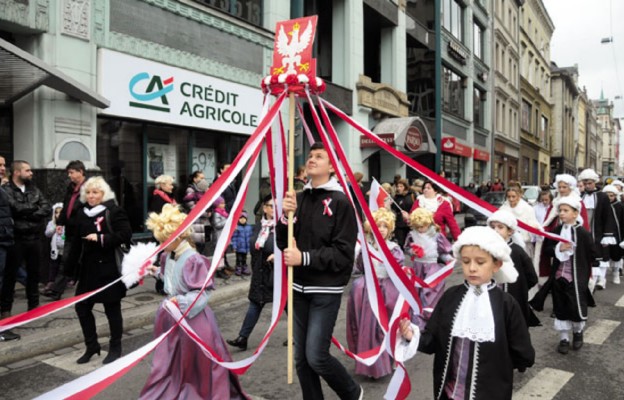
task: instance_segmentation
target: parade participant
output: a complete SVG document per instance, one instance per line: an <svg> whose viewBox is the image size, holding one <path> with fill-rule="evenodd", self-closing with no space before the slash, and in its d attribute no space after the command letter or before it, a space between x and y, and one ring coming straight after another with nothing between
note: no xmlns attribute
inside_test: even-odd
<svg viewBox="0 0 624 400"><path fill-rule="evenodd" d="M120 274L115 255L116 248L124 244L129 246L132 235L132 230L125 210L116 204L114 192L100 175L88 179L81 188L80 200L85 206L76 218L75 231L66 263L66 273L76 281L76 295L86 293L100 288L119 278ZM123 322L121 308L121 300L126 294L126 287L121 281L116 284L97 294L79 302L75 307L81 327L86 347L85 353L77 360L78 364L87 363L95 353L100 354L95 318L92 311L95 303L102 303L110 328L109 352L103 361L104 365L121 357L122 347L121 341L123 329Z"/></svg>
<svg viewBox="0 0 624 400"><path fill-rule="evenodd" d="M447 230L447 225L449 229L452 239L456 241L460 233L460 229L454 217L451 204L443 196L439 194L433 183L429 181L425 181L423 185L423 194L418 196L414 204L410 210L410 213L421 207L431 211L434 215L434 222L439 228L441 233L448 237ZM409 213L403 213L403 217L406 221L409 220Z"/></svg>
<svg viewBox="0 0 624 400"><path fill-rule="evenodd" d="M76 234L76 225L77 217L85 205L80 201L80 190L86 179L85 175L86 171L84 163L78 160L73 160L68 163L65 170L70 181L67 187L63 201L63 209L57 221L57 234L62 230L65 236L64 249L64 253L67 258L71 251L71 245ZM53 300L59 300L68 286L73 286L74 282L69 280L67 275L64 271L66 263L63 262L60 269L53 286L41 294Z"/></svg>
<svg viewBox="0 0 624 400"><path fill-rule="evenodd" d="M559 353L567 354L570 347L570 331L573 331L572 349L577 350L583 346L583 331L587 317L587 310L589 293L588 288L591 266L595 259L594 242L590 234L580 225L578 219L581 202L575 197L569 196L561 199L558 206L560 218L563 225L558 226L554 232L570 242L565 243L546 238L544 245L544 252L553 259L551 278L553 282L552 286L553 308L555 316L554 328L560 333L560 341L557 349Z"/></svg>
<svg viewBox="0 0 624 400"><path fill-rule="evenodd" d="M250 245L253 232L253 227L247 223L247 213L244 209L240 214L238 223L231 239L231 245L236 255L236 260L235 275L240 276L242 275L249 276L251 272L247 263L247 257L250 250Z"/></svg>
<svg viewBox="0 0 624 400"><path fill-rule="evenodd" d="M615 237L618 245L609 245L609 263L612 270L612 280L614 284L620 284L620 272L622 268L622 256L624 255L624 251L620 245L624 245L624 217L624 206L620 201L620 192L614 184L604 186L602 191L607 194L610 201L613 217L616 224ZM606 271L601 271L605 276L605 282L606 280Z"/></svg>
<svg viewBox="0 0 624 400"><path fill-rule="evenodd" d="M29 311L39 306L39 271L41 263L41 247L47 219L51 216L51 207L49 202L32 182L33 174L29 162L17 160L12 163L12 173L11 180L3 187L6 193L14 223L14 244L8 250L5 272L0 299L0 310L2 318L10 316L14 299L14 291L17 278L17 272L19 267L24 264L27 272L26 287L27 306Z"/></svg>
<svg viewBox="0 0 624 400"><path fill-rule="evenodd" d="M541 325L539 321L530 308L528 301L528 290L537 284L538 279L531 259L523 248L522 238L517 235L517 221L513 214L506 210L498 210L487 219L487 224L499 234L507 243L511 249L511 258L514 267L518 273L518 279L513 283L508 283L500 285L502 290L512 295L519 304L527 326L537 326Z"/></svg>
<svg viewBox="0 0 624 400"><path fill-rule="evenodd" d="M384 334L372 310L365 281L365 275L354 280L347 304L347 326L346 330L348 347L355 354L372 349L382 344ZM399 265L403 265L404 255L400 246L396 242L390 241L395 227L395 215L384 207L373 212L373 219L390 251ZM389 277L385 265L373 258L373 267L379 284L388 318L392 315L399 293ZM392 373L393 369L393 361L388 353L384 351L373 365L369 366L358 362L355 368L355 373L361 375L377 379ZM364 273L364 263L361 248L356 257L355 267L358 272ZM369 232L367 240L372 248L379 250L373 236ZM370 232L370 226L365 228ZM365 225L370 225L368 220Z"/></svg>
<svg viewBox="0 0 624 400"><path fill-rule="evenodd" d="M539 195L538 200L533 207L536 218L541 227L546 218L547 213L551 206L554 198L550 190L542 190ZM542 236L538 235L535 239L539 241Z"/></svg>
<svg viewBox="0 0 624 400"><path fill-rule="evenodd" d="M331 339L341 302L342 294L350 278L354 262L355 245L357 234L355 211L333 175L334 171L327 152L321 143L316 143L311 146L306 165L306 172L309 180L302 193L287 192L283 204L283 215L276 227L277 246L284 251L284 263L294 269L293 299L294 319L294 340L296 368L304 400L314 400L323 399L320 377L324 379L332 390L342 399L362 399L363 390L348 373L342 364L329 353ZM294 244L287 246L287 217L289 212L294 212Z"/></svg>
<svg viewBox="0 0 624 400"><path fill-rule="evenodd" d="M392 211L396 214L396 228L394 233L395 239L400 246L404 246L406 237L410 229L408 223L402 217L402 212L411 209L414 202L414 194L409 191L408 179L400 179L396 185L396 193L393 199L394 200L391 206Z"/></svg>
<svg viewBox="0 0 624 400"><path fill-rule="evenodd" d="M523 194L520 186L511 183L506 191L506 201L501 205L500 209L510 211L516 219L532 227L538 228L539 224L535 216L535 213L532 207L522 198ZM524 243L523 248L532 259L534 253L534 247L532 235L528 232L524 230L518 232L521 236Z"/></svg>
<svg viewBox="0 0 624 400"><path fill-rule="evenodd" d="M425 208L418 208L410 214L410 225L412 229L407 238L404 249L411 259L410 265L415 275L423 280L437 272L444 267L446 263L452 260L451 245L445 235L441 234L438 227L435 223L433 213ZM424 309L434 309L444 292L445 282L443 281L431 288L420 288L419 293ZM420 315L414 316L413 320L423 330L430 315L430 310L424 311Z"/></svg>
<svg viewBox="0 0 624 400"><path fill-rule="evenodd" d="M273 301L274 262L274 203L270 194L262 200L263 217L256 225L253 232L251 240L251 262L252 274L248 297L250 301L246 315L237 338L232 340L226 340L229 345L239 348L246 351L248 339L258 320L261 312L265 304Z"/></svg>
<svg viewBox="0 0 624 400"><path fill-rule="evenodd" d="M521 372L534 364L535 354L527 327L518 304L511 296L498 288L497 284L514 282L517 276L510 257L510 248L494 230L486 227L470 227L463 232L453 246L453 254L462 268L466 281L462 284L448 289L441 298L420 338L419 351L435 355L433 368L434 384L434 398L439 399L460 399L469 398L477 400L511 399L513 387L513 370L517 368Z"/></svg>
<svg viewBox="0 0 624 400"><path fill-rule="evenodd" d="M199 336L201 340L212 348L218 357L227 362L232 361L226 344L222 337L213 312L208 304L210 293L214 288L211 280L205 290L200 292L209 272L210 261L196 252L190 242L191 231L187 230L167 246L161 256L161 267L151 266L147 269L164 281L167 297L157 311L154 324L154 336L158 337L176 324L176 320L165 308L165 301L173 302L184 313L188 312L185 318L187 323ZM198 345L179 328L170 334L155 350L150 374L140 394L140 399L248 399L247 395L243 392L237 376L227 369L216 364L198 349ZM151 213L146 223L156 239L161 243L167 240L188 216L172 205L165 205L160 214ZM199 298L189 311L190 306L199 295Z"/></svg>
<svg viewBox="0 0 624 400"><path fill-rule="evenodd" d="M595 281L595 289L606 289L606 275L609 265L609 246L618 244L615 238L615 233L617 226L613 215L610 211L610 202L606 194L597 190L596 184L599 180L598 174L592 169L585 169L580 173L578 177L584 184L584 190L581 194L581 199L587 210L589 221L590 231L595 243L598 266L593 266L592 275Z"/></svg>

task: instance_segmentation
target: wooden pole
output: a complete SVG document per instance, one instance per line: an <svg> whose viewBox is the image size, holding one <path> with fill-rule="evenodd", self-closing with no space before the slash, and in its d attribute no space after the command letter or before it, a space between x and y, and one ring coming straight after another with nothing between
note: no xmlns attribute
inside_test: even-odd
<svg viewBox="0 0 624 400"><path fill-rule="evenodd" d="M288 308L287 312L288 332L287 336L288 341L287 352L287 376L288 384L292 384L293 380L293 300L293 267L288 265ZM289 126L288 149L288 191L293 193L294 189L294 140L295 118L295 94L291 92L289 96ZM293 247L294 243L294 212L289 212L288 217L288 241L289 247Z"/></svg>

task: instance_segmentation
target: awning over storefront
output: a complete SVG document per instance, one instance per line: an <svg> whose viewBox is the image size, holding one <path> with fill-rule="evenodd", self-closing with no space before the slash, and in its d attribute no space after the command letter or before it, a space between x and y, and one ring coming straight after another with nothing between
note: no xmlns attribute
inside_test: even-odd
<svg viewBox="0 0 624 400"><path fill-rule="evenodd" d="M53 67L32 55L4 40L0 39L0 105L7 105L12 103L39 87L44 85L64 93L71 97L91 104L99 108L106 108L111 104L107 99Z"/></svg>
<svg viewBox="0 0 624 400"><path fill-rule="evenodd" d="M373 132L381 136L385 134L394 134L394 147L412 158L423 154L436 152L436 146L429 133L429 130L421 118L417 117L409 117L405 118L389 118L380 122L374 127ZM362 157L363 161L381 149L377 147L371 148L365 148L362 146Z"/></svg>

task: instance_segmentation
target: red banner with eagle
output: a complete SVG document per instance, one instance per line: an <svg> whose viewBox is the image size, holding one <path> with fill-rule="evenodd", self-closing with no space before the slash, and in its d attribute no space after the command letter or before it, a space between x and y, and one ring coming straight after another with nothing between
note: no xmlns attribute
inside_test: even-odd
<svg viewBox="0 0 624 400"><path fill-rule="evenodd" d="M317 20L317 15L278 22L276 28L273 58L273 64L270 71L270 75L277 75L306 74L311 80L315 75L315 61L312 57L313 42L316 30Z"/></svg>

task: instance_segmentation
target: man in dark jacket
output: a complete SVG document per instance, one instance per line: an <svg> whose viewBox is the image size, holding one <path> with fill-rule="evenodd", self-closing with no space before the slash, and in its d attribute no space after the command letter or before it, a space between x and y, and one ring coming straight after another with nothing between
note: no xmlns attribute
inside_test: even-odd
<svg viewBox="0 0 624 400"><path fill-rule="evenodd" d="M80 190L86 179L85 175L86 171L84 163L78 160L74 160L69 162L65 169L70 180L70 182L66 190L63 202L63 208L57 222L57 233L61 233L64 226L65 232L64 254L66 258L70 253L72 240L76 233L76 223L78 212L85 206L80 200ZM65 262L61 263L62 270L58 273L53 286L49 290L42 292L42 295L54 300L59 300L67 287L68 279L64 272L64 268Z"/></svg>
<svg viewBox="0 0 624 400"><path fill-rule="evenodd" d="M33 174L29 163L18 159L12 163L12 177L8 184L4 186L9 202L14 223L15 244L9 249L2 290L0 294L0 310L2 318L10 316L13 302L17 271L20 265L25 264L27 272L26 294L29 311L39 306L39 295L38 288L42 246L42 238L47 220L51 214L51 205L44 197L40 190L31 182Z"/></svg>
<svg viewBox="0 0 624 400"><path fill-rule="evenodd" d="M4 272L6 264L7 249L14 245L13 234L13 221L9 204L8 198L4 189L0 186L0 288L2 287ZM20 338L20 336L8 330L0 333L0 341L16 340Z"/></svg>
<svg viewBox="0 0 624 400"><path fill-rule="evenodd" d="M294 268L293 297L295 361L304 400L323 399L323 394L320 380L321 376L340 399L362 399L363 389L358 385L339 361L330 354L331 339L341 302L343 292L349 281L353 267L357 229L355 211L335 178L331 176L334 171L327 152L322 144L316 143L311 147L306 166L307 175L310 179L301 193L288 192L283 202L283 217L276 224L277 246L284 251L284 261L290 268ZM287 218L290 211L294 212L294 233L295 243L290 247L287 242Z"/></svg>

